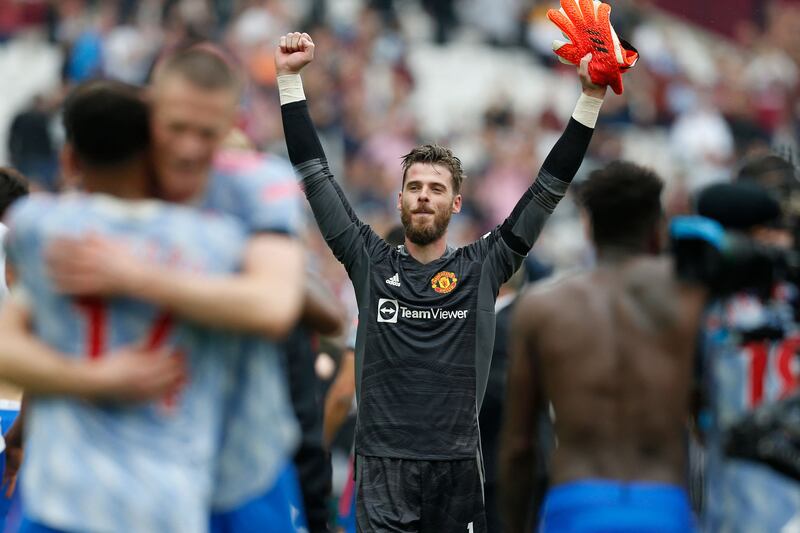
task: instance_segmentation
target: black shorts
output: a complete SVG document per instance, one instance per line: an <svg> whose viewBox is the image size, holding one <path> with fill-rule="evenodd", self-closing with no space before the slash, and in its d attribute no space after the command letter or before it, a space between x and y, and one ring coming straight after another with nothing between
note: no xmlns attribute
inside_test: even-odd
<svg viewBox="0 0 800 533"><path fill-rule="evenodd" d="M429 461L356 456L356 509L357 531L361 533L484 533L486 529L481 476L477 460Z"/></svg>

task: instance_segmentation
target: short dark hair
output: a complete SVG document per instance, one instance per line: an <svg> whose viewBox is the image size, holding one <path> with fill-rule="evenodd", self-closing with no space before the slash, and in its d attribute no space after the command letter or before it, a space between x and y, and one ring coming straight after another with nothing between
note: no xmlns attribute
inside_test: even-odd
<svg viewBox="0 0 800 533"><path fill-rule="evenodd" d="M622 161L614 161L604 168L593 171L582 185L579 192L580 202L587 211L591 222L593 240L598 246L607 245L619 245L629 247L642 248L652 234L662 216L661 197L663 182L653 171L630 162Z"/></svg>
<svg viewBox="0 0 800 533"><path fill-rule="evenodd" d="M461 185L466 176L463 171L461 161L450 149L436 144L427 144L416 147L403 157L402 165L403 171L403 186L405 182L408 169L415 163L437 164L445 167L451 172L453 185L454 194L460 194Z"/></svg>
<svg viewBox="0 0 800 533"><path fill-rule="evenodd" d="M135 157L142 155L149 146L150 140L149 111L139 88L115 80L94 80L83 83L73 90L64 103L63 118L67 141L72 145L78 158L84 163L96 167L106 167L127 163Z"/></svg>
<svg viewBox="0 0 800 533"><path fill-rule="evenodd" d="M4 216L6 211L13 202L29 193L29 187L27 178L15 169L8 167L0 167L0 219Z"/></svg>
<svg viewBox="0 0 800 533"><path fill-rule="evenodd" d="M176 51L162 60L155 70L154 77L155 81L171 75L179 75L193 85L206 90L230 90L238 94L242 85L242 80L238 69L228 54L218 46L207 42L194 44Z"/></svg>

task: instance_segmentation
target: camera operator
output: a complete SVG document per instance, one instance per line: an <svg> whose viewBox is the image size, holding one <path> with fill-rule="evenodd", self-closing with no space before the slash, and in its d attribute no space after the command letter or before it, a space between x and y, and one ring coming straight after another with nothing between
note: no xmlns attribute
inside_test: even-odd
<svg viewBox="0 0 800 533"><path fill-rule="evenodd" d="M704 524L707 531L786 531L800 523L800 481L780 472L773 463L755 451L764 432L752 423L753 413L772 406L796 392L800 383L800 362L796 353L800 347L800 331L795 316L797 286L785 281L776 281L772 276L777 269L757 268L745 274L756 284L763 281L761 290L741 291L717 301L710 308L705 320L703 336L703 383L706 396L705 415L700 418L706 437L707 451ZM791 254L793 230L785 224L786 218L776 197L754 179L730 184L715 185L702 192L697 201L697 214L718 221L726 230L746 237L753 249L762 252L760 256L775 267Z"/></svg>
<svg viewBox="0 0 800 533"><path fill-rule="evenodd" d="M755 183L765 189L780 203L782 222L791 231L796 249L800 244L800 203L800 181L797 170L791 160L772 153L754 157L745 161L738 171L736 181L744 183Z"/></svg>

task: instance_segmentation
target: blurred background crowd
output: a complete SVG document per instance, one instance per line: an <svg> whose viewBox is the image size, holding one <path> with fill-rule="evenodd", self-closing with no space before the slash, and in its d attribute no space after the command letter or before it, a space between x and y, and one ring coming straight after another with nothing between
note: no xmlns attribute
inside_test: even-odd
<svg viewBox="0 0 800 533"><path fill-rule="evenodd" d="M322 133L333 168L362 215L380 229L396 220L395 205L399 182L399 157L421 141L437 141L452 147L463 160L468 174L465 211L457 220L454 244L470 241L504 218L531 180L568 118L579 89L572 71L555 60L549 45L560 34L544 15L553 3L539 0L428 0L395 2L391 0L62 0L0 0L0 71L5 79L0 114L0 162L14 165L46 189L59 186L56 156L61 138L55 113L68 85L100 74L142 84L162 51L191 39L212 38L226 44L251 78L239 125L260 150L284 151L272 54L278 35L297 28L307 29L317 42L318 60L308 71L305 84L314 119ZM784 1L760 2L742 0L697 8L692 2L615 1L611 18L619 33L637 46L643 59L627 77L624 96L608 96L583 174L618 157L652 165L669 183L669 208L684 211L689 192L712 182L727 180L743 158L773 148L788 154L796 153L800 116L800 3ZM544 259L562 265L580 260L583 245L554 223L537 247ZM569 204L560 209L569 219Z"/></svg>
<svg viewBox="0 0 800 533"><path fill-rule="evenodd" d="M473 241L509 214L565 125L580 90L573 68L556 62L550 43L561 36L544 15L556 2L537 0L0 0L0 163L16 166L42 190L61 188L57 157L62 137L57 109L72 84L100 75L143 84L160 54L182 42L211 38L225 44L250 78L238 126L258 149L279 153L285 152L272 55L278 36L292 30L305 29L316 41L317 59L304 73L305 92L334 171L359 214L381 233L397 222L396 204L401 178L400 157L422 141L449 145L463 160L468 177L464 185L464 210L451 224L452 245ZM637 46L642 60L625 78L625 94L607 96L592 145L577 180L592 170L620 157L653 167L667 181L666 206L670 214L688 212L693 192L710 183L730 180L744 159L772 150L798 162L800 130L800 2L743 0L718 2L616 0L611 17L618 34ZM534 250L541 262L565 269L586 262L589 254L573 202L563 201ZM342 267L332 258L312 222L308 234L319 272L351 307L353 296Z"/></svg>

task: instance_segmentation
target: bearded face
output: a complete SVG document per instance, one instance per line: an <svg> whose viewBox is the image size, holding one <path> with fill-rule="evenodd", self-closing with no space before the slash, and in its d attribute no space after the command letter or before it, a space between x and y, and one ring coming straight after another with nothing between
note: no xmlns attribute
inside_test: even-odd
<svg viewBox="0 0 800 533"><path fill-rule="evenodd" d="M452 214L452 209L449 205L444 208L439 208L438 211L429 206L422 206L413 211L410 206L403 202L401 213L401 221L404 228L406 237L413 243L422 246L429 244L441 238L445 233L449 224Z"/></svg>
<svg viewBox="0 0 800 533"><path fill-rule="evenodd" d="M449 170L439 165L423 163L415 163L408 170L402 193L399 198L398 207L401 212L401 221L409 241L417 245L423 246L433 243L444 236L453 213L460 211L461 201L460 195L454 195L452 187L452 178Z"/></svg>

